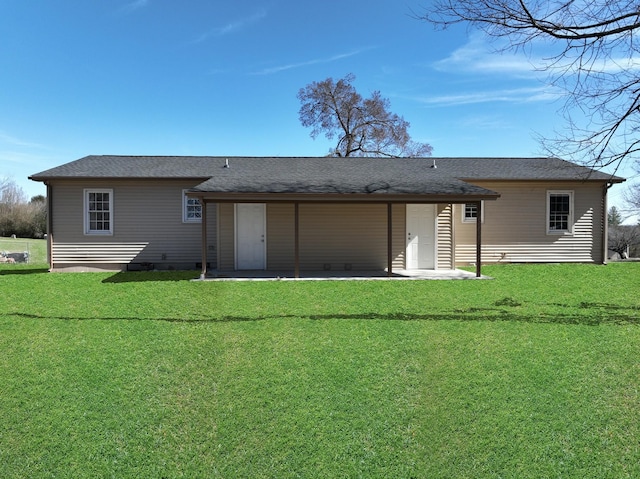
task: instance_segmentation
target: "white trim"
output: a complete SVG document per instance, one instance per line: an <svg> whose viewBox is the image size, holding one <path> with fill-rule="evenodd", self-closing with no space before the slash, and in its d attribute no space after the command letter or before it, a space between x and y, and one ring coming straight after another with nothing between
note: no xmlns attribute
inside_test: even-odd
<svg viewBox="0 0 640 479"><path fill-rule="evenodd" d="M84 235L93 236L112 236L114 231L114 226L113 189L95 188L85 188L83 191L83 201L84 205L83 210L83 221ZM109 230L90 230L89 207L89 193L109 193Z"/></svg>
<svg viewBox="0 0 640 479"><path fill-rule="evenodd" d="M184 188L182 191L182 223L202 223L202 206L200 203L200 211L201 215L200 218L189 218L187 213L187 209L189 200L194 200L200 202L195 198L189 198L186 193L190 190Z"/></svg>
<svg viewBox="0 0 640 479"><path fill-rule="evenodd" d="M466 212L466 205L469 204L473 204L475 207L475 203L464 203L460 205L461 207L461 219L462 223L476 224L476 218L468 218L465 216ZM485 208L484 200L481 200L482 205L481 206L481 224L484 224L485 220L484 216Z"/></svg>
<svg viewBox="0 0 640 479"><path fill-rule="evenodd" d="M547 235L573 235L574 217L574 190L547 190L546 195L546 216L545 214L546 231ZM567 229L550 229L550 199L552 195L567 195L569 198L569 211L567 221Z"/></svg>

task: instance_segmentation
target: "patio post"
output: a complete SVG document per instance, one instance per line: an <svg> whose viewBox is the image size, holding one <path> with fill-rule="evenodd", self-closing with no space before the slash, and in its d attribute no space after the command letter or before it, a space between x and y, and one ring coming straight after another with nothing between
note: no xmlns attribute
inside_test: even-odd
<svg viewBox="0 0 640 479"><path fill-rule="evenodd" d="M392 242L393 233L392 216L392 203L387 203L387 262L388 278L391 278L393 274L392 271L392 261L393 257Z"/></svg>
<svg viewBox="0 0 640 479"><path fill-rule="evenodd" d="M201 212L202 216L201 220L202 236L202 262L200 279L203 280L206 278L207 270L207 204L203 197L200 201L201 201Z"/></svg>
<svg viewBox="0 0 640 479"><path fill-rule="evenodd" d="M476 277L479 278L481 277L481 271L482 255L481 251L482 241L482 200L475 203L477 208L476 227Z"/></svg>

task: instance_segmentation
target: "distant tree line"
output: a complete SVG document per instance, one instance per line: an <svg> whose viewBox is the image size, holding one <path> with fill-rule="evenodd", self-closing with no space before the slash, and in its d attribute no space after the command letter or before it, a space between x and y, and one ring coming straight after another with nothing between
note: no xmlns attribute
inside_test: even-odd
<svg viewBox="0 0 640 479"><path fill-rule="evenodd" d="M9 237L14 235L21 238L43 238L47 230L47 201L45 197L41 195L35 196L29 200L24 192L13 180L8 179L0 180L0 237Z"/></svg>

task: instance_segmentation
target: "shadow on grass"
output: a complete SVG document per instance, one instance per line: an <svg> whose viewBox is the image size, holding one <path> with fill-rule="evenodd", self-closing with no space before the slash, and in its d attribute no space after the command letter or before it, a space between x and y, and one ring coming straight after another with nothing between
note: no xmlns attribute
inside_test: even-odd
<svg viewBox="0 0 640 479"><path fill-rule="evenodd" d="M116 284L125 283L154 282L168 282L189 281L199 277L199 273L194 271L186 271L182 270L180 271L130 271L117 273L103 280L102 283L112 283Z"/></svg>
<svg viewBox="0 0 640 479"><path fill-rule="evenodd" d="M353 314L324 314L302 315L254 316L242 316L224 315L219 317L201 318L160 318L118 317L73 317L36 315L25 313L8 313L7 316L31 319L81 321L91 320L110 321L157 321L173 323L206 323L251 322L264 321L272 319L306 319L316 321L343 320L407 321L446 321L469 322L510 322L593 326L608 325L640 325L640 306L626 307L603 303L596 303L593 307L588 307L588 303L580 303L578 309L587 309L586 314L568 313L542 313L535 315L495 308L470 308L466 310L455 310L450 312L418 314L412 313L378 313L368 312ZM564 305L554 305L574 310L576 306Z"/></svg>
<svg viewBox="0 0 640 479"><path fill-rule="evenodd" d="M214 323L237 322L251 322L262 321L270 319L274 319L274 317L261 316L253 317L231 316L223 316L215 318L151 318L125 317L81 317L59 316L53 315L49 316L25 313L14 313L5 314L9 316L28 319L45 320L80 321L153 321L173 323ZM289 318L298 318L298 316L282 316Z"/></svg>
<svg viewBox="0 0 640 479"><path fill-rule="evenodd" d="M401 313L379 314L375 313L347 315L312 315L307 319L316 320L343 319L348 320L384 320L407 321L440 321L497 322L509 322L595 326L606 325L640 325L640 317L639 313L623 312L618 309L615 313L593 314L586 315L574 314L546 314L534 315L520 314L502 310L494 310L490 308L472 308L466 311L438 314L413 314Z"/></svg>
<svg viewBox="0 0 640 479"><path fill-rule="evenodd" d="M0 269L0 276L5 275L20 275L39 274L48 273L49 271L47 267L41 268L30 268L24 267L14 268L9 267Z"/></svg>

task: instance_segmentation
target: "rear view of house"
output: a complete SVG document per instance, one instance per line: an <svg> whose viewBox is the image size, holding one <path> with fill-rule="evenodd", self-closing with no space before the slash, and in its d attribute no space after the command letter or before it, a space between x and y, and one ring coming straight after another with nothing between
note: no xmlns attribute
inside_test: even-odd
<svg viewBox="0 0 640 479"><path fill-rule="evenodd" d="M606 202L608 187L625 180L554 158L404 158L178 157L89 156L31 176L47 185L49 204L49 250L52 271L160 269L202 269L203 275L210 271L259 270L276 271L385 271L417 269L447 269L490 262L604 262L606 258Z"/></svg>

